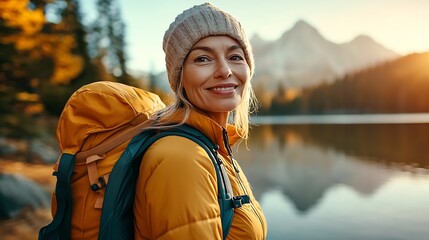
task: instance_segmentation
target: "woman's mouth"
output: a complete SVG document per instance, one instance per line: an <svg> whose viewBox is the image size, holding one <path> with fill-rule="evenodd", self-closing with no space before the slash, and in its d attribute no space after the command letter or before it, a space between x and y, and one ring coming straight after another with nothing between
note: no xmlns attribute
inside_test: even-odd
<svg viewBox="0 0 429 240"><path fill-rule="evenodd" d="M207 89L211 92L215 94L224 96L228 96L235 93L237 88L238 88L238 85L234 85L231 84L227 85L223 85L215 86Z"/></svg>
<svg viewBox="0 0 429 240"><path fill-rule="evenodd" d="M216 91L230 91L236 89L236 86L231 86L227 87L217 87L211 88L211 90Z"/></svg>

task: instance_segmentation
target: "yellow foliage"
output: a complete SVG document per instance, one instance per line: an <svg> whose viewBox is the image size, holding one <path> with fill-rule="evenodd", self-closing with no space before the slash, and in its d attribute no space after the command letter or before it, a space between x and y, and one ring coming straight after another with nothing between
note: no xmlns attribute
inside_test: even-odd
<svg viewBox="0 0 429 240"><path fill-rule="evenodd" d="M30 35L40 31L45 23L45 19L44 14L42 9L37 9L33 10L28 8L29 0L2 0L0 6L0 18L4 20L6 25L7 26L19 28L26 34Z"/></svg>
<svg viewBox="0 0 429 240"><path fill-rule="evenodd" d="M35 34L33 35L13 34L15 35L3 36L0 38L0 42L4 44L14 44L16 49L19 51L35 51L34 53L38 52L39 42L38 38L39 36Z"/></svg>
<svg viewBox="0 0 429 240"><path fill-rule="evenodd" d="M51 53L54 55L55 63L55 68L53 74L51 78L51 82L55 84L66 84L74 78L78 76L82 70L84 66L84 62L83 58L79 55L74 54L70 51L75 47L76 43L75 38L71 35L62 35L52 39L54 47L52 48L45 48L55 50Z"/></svg>
<svg viewBox="0 0 429 240"><path fill-rule="evenodd" d="M29 0L0 0L0 18L4 21L6 26L19 28L22 32L1 37L0 42L7 44L14 44L17 50L29 54L29 57L36 59L43 57L50 57L55 61L53 73L50 81L55 84L67 84L81 72L84 66L84 61L82 57L71 52L76 48L76 41L73 35L65 33L50 34L40 32L45 23L45 17L42 9L37 9L33 10L28 8Z"/></svg>
<svg viewBox="0 0 429 240"><path fill-rule="evenodd" d="M29 0L1 0L0 9L0 17L8 27L17 28L21 30L19 34L15 34L2 37L0 41L7 44L14 43L17 50L21 51L30 50L37 46L37 41L34 39L43 27L45 23L45 19L44 14L42 9L35 9L33 10L28 8Z"/></svg>
<svg viewBox="0 0 429 240"><path fill-rule="evenodd" d="M66 84L70 82L71 80L79 75L83 68L84 63L82 58L78 55L68 54L69 55L59 56L57 54L55 61L55 67L53 75L51 79L51 82L55 84Z"/></svg>
<svg viewBox="0 0 429 240"><path fill-rule="evenodd" d="M19 36L18 37L15 43L15 46L17 50L22 51L30 50L34 49L37 45L37 39L32 37L26 36L21 36L23 35Z"/></svg>
<svg viewBox="0 0 429 240"><path fill-rule="evenodd" d="M27 114L34 115L32 114L37 114L43 112L44 108L43 104L38 103L36 104L31 104L27 106L24 108L24 112Z"/></svg>
<svg viewBox="0 0 429 240"><path fill-rule="evenodd" d="M20 101L31 102L35 102L39 101L39 95L34 93L22 92L18 92L16 95L16 99Z"/></svg>

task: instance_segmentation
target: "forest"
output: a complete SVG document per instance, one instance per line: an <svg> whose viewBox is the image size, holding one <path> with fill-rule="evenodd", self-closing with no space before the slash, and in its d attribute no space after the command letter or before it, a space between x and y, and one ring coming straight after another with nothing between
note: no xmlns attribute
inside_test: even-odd
<svg viewBox="0 0 429 240"><path fill-rule="evenodd" d="M128 73L127 64L125 25L121 17L120 9L115 1L109 0L96 0L97 16L94 22L83 24L83 14L80 10L80 0L21 0L19 1L2 1L0 5L0 116L0 136L10 138L32 138L44 136L52 126L45 126L49 120L55 122L69 96L77 89L83 85L92 82L101 80L114 81L137 86L141 85L143 81L138 81ZM153 91L157 89L148 89Z"/></svg>
<svg viewBox="0 0 429 240"><path fill-rule="evenodd" d="M2 1L0 8L0 97L0 136L7 138L29 139L40 138L46 135L54 136L55 122L69 96L82 85L99 80L115 81L137 86L156 93L164 100L168 98L168 93L151 85L159 76L149 72L144 79L133 76L127 67L126 26L123 21L118 3L112 0L96 0L96 15L93 22L83 24L83 15L79 0L22 0L18 1ZM392 113L429 112L429 102L425 100L429 89L429 53L414 53L396 60L348 74L332 82L301 89L291 97L285 80L278 87L276 93L268 93L258 88L255 93L259 99L270 99L259 107L258 115L324 114L347 113Z"/></svg>
<svg viewBox="0 0 429 240"><path fill-rule="evenodd" d="M262 114L278 115L297 114L332 114L341 113L345 114L349 113L360 114L383 113L418 113L429 112L429 101L426 100L429 93L429 53L413 53L393 61L384 63L355 73L349 74L331 83L311 87L302 89L299 95L291 100L284 97L287 90L285 87L280 86L277 93L273 98L269 109L262 110Z"/></svg>

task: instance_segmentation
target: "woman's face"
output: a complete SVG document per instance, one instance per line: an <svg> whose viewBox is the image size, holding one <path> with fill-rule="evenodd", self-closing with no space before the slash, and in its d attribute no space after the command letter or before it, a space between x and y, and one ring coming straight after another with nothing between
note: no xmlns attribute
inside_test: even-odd
<svg viewBox="0 0 429 240"><path fill-rule="evenodd" d="M185 92L188 99L193 105L211 114L217 115L219 114L224 115L233 110L242 102L244 90L250 79L250 70L245 58L244 52L237 41L227 36L211 36L200 40L193 46L184 62L183 68L182 79Z"/></svg>

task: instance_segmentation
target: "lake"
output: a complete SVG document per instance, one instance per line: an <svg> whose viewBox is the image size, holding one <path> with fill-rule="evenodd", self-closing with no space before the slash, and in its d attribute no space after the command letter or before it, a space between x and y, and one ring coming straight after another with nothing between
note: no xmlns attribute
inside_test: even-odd
<svg viewBox="0 0 429 240"><path fill-rule="evenodd" d="M241 143L235 154L253 187L253 191L261 204L267 219L269 240L284 239L324 240L354 239L377 240L389 239L402 240L427 240L429 235L429 155L427 150L429 145L429 115L406 115L360 115L355 118L343 115L319 117L301 116L254 119L260 124L252 129L247 152L245 144Z"/></svg>
<svg viewBox="0 0 429 240"><path fill-rule="evenodd" d="M267 219L268 227L268 240L428 240L429 231L429 114L379 114L373 115L286 116L257 118L252 121L259 124L252 129L247 151L243 141L235 151L235 157L240 163L253 187L255 195L261 204ZM27 213L20 218L0 222L0 239L36 239L39 228L50 221L50 209L43 209L34 213ZM6 172L26 173L30 178L46 186L52 186L52 165L34 165L27 166L22 163L4 162L0 168Z"/></svg>

